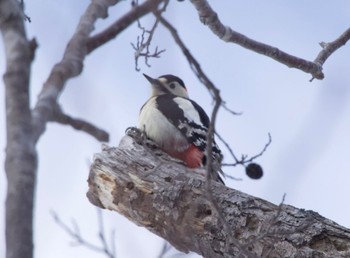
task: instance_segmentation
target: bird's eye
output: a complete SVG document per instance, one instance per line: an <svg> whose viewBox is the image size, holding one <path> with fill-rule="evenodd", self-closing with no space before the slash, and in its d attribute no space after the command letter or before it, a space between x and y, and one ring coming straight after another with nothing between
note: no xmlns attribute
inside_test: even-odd
<svg viewBox="0 0 350 258"><path fill-rule="evenodd" d="M172 90L173 89L176 87L176 84L174 83L170 83L169 86Z"/></svg>

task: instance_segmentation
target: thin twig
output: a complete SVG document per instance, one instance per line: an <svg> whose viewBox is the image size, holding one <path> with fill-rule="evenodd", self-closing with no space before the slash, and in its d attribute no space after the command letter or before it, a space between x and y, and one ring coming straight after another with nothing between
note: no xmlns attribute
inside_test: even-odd
<svg viewBox="0 0 350 258"><path fill-rule="evenodd" d="M216 135L219 139L225 146L230 153L234 160L235 160L235 164L239 164L240 163L238 159L234 153L231 147L230 146L219 133L216 132Z"/></svg>
<svg viewBox="0 0 350 258"><path fill-rule="evenodd" d="M329 57L338 49L347 43L348 40L349 42L350 36L350 29L349 27L346 31L335 40L331 42L328 43L322 42L320 44L323 49L322 50L318 55L314 61L316 63L322 66Z"/></svg>
<svg viewBox="0 0 350 258"><path fill-rule="evenodd" d="M245 163L249 163L256 159L257 158L263 155L272 142L272 138L270 133L268 133L268 139L269 137L268 141L263 148L261 152L256 155L251 157L252 158L247 159L245 155L244 163L245 161Z"/></svg>
<svg viewBox="0 0 350 258"><path fill-rule="evenodd" d="M140 69L138 63L140 57L143 57L147 66L150 67L149 60L151 58L160 58L161 53L165 52L165 49L159 50L157 45L154 50L155 51L151 52L150 48L153 37L157 27L159 23L159 19L156 15L156 19L151 29L149 30L142 26L140 21L139 19L137 20L138 28L142 31L141 35L137 37L137 41L136 44L132 43L131 44L133 48L135 51L134 57L135 61L135 67L136 71L140 71ZM169 0L164 0L164 4L163 7L156 11L152 11L155 13L155 12L161 15L161 13L165 12L167 7L169 3Z"/></svg>
<svg viewBox="0 0 350 258"><path fill-rule="evenodd" d="M108 42L117 36L129 26L133 23L138 19L154 10L163 0L148 0L141 4L142 5L137 5L119 19L112 24L107 28L101 32L96 34L88 39L86 45L88 54L95 50L95 49Z"/></svg>
<svg viewBox="0 0 350 258"><path fill-rule="evenodd" d="M135 51L134 55L135 63L135 69L136 71L140 71L139 64L138 66L138 61L140 57L144 57L145 63L148 67L150 67L149 60L149 58L160 58L160 54L166 51L164 50L166 49L158 50L158 46L156 46L155 50L151 54L150 48L151 42L156 29L159 22L157 18L151 29L152 30L147 30L146 28L142 26L139 20L137 20L138 27L142 31L141 35L137 37L137 41L136 44L132 43L131 44L133 48Z"/></svg>
<svg viewBox="0 0 350 258"><path fill-rule="evenodd" d="M80 19L79 23L75 32L69 41L65 50L62 60L54 66L39 95L38 100L32 112L33 137L36 143L45 130L47 122L51 119L59 97L69 79L79 75L82 71L83 67L83 63L88 52L86 51L87 43L91 33L95 28L94 23L100 18L107 18L107 11L109 7L120 2L117 0L111 0L109 1L100 1L98 4L95 0L91 2Z"/></svg>
<svg viewBox="0 0 350 258"><path fill-rule="evenodd" d="M189 50L185 45L179 36L176 29L163 17L162 16L158 16L159 19L163 26L169 30L175 41L182 51L187 60L189 64L191 69L200 81L200 82L204 84L213 98L214 98L215 94L214 93L216 87L214 85L201 69L200 65L197 60L193 57Z"/></svg>
<svg viewBox="0 0 350 258"><path fill-rule="evenodd" d="M108 255L108 257L115 257L115 246L114 242L115 233L113 229L111 236L112 234L111 240L112 246L111 251L108 245L105 237L104 226L103 220L102 213L101 209L97 208L98 219L99 229L99 235L98 233L101 242L104 253Z"/></svg>
<svg viewBox="0 0 350 258"><path fill-rule="evenodd" d="M238 159L230 146L220 134L216 133L216 135L219 139L225 146L228 150L235 161L235 163L230 163L232 164L227 163L223 163L222 166L234 166L241 165L245 166L247 163L251 163L252 162L259 157L261 157L266 151L272 142L272 138L270 133L268 133L268 141L264 146L262 150L257 154L249 158L248 157L247 155L242 155L241 159Z"/></svg>
<svg viewBox="0 0 350 258"><path fill-rule="evenodd" d="M102 213L100 209L97 209L98 215L99 232L98 234L102 247L92 243L88 241L81 235L79 227L75 220L72 221L72 228L65 224L59 217L55 211L51 211L52 216L57 225L59 225L68 235L72 237L75 242L71 243L74 245L80 245L84 246L89 249L96 252L105 254L108 258L116 258L115 243L114 245L115 239L115 234L112 230L111 239L111 246L110 248L107 242L105 236Z"/></svg>
<svg viewBox="0 0 350 258"><path fill-rule="evenodd" d="M64 125L69 125L73 127L74 129L82 131L94 137L98 140L104 142L108 142L109 140L109 135L105 130L101 129L90 123L81 119L75 118L63 113L61 109L57 108L56 108L49 121L54 121Z"/></svg>
<svg viewBox="0 0 350 258"><path fill-rule="evenodd" d="M24 0L19 0L20 6L22 10L23 14L24 20L29 22L30 23L31 23L31 19L30 17L26 15L25 10L25 5Z"/></svg>
<svg viewBox="0 0 350 258"><path fill-rule="evenodd" d="M172 246L166 241L164 241L160 254L156 257L159 258L164 258L167 253L171 250Z"/></svg>
<svg viewBox="0 0 350 258"><path fill-rule="evenodd" d="M235 240L232 234L233 230L224 217L222 212L215 199L212 193L212 182L211 178L214 171L212 152L212 148L214 137L216 117L219 109L222 104L222 100L218 89L206 75L201 68L198 62L190 52L181 39L178 34L175 28L163 17L156 14L160 21L169 31L187 59L190 66L192 70L199 80L200 82L204 84L209 91L215 103L212 113L207 135L207 145L206 149L207 155L207 175L206 186L208 198L212 205L215 211L218 215L220 221L224 228L227 233L228 238L226 242L226 250L229 250L231 244L237 248L248 257L256 257L240 245L237 240Z"/></svg>

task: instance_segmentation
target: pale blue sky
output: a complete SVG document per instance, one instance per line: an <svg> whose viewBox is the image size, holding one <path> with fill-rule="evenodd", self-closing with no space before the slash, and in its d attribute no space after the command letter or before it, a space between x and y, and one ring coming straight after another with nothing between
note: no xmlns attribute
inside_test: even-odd
<svg viewBox="0 0 350 258"><path fill-rule="evenodd" d="M350 227L350 208L348 204L350 173L350 164L347 160L350 152L350 97L349 93L350 47L346 46L337 52L325 63L324 70L326 79L309 83L310 75L287 67L268 58L235 45L222 42L200 23L194 7L187 1L181 2L171 1L166 17L176 26L181 37L200 62L205 72L220 89L223 97L230 108L244 113L240 116L233 116L221 109L218 117L217 130L230 143L237 155L245 154L256 155L266 143L268 131L272 136L272 143L265 155L256 161L263 166L265 174L261 180L253 181L246 177L242 168L226 169L227 173L245 179L242 181L226 181L229 186L278 204L286 192L286 203L300 208L311 209L345 226ZM54 223L49 210L55 210L67 223L73 218L78 221L82 232L90 240L97 240L97 227L96 212L85 196L87 189L88 164L93 154L100 151L100 143L88 135L57 124L49 124L47 131L38 143L39 157L39 168L35 220L35 258L75 257L99 257L82 247L70 247L71 239ZM87 57L82 75L69 81L59 101L65 111L73 116L86 119L107 130L111 136L110 145L117 145L127 127L136 125L139 109L149 96L150 88L141 73L134 71L133 50L129 43L135 41L139 32L135 24L115 40L110 42ZM224 23L254 39L273 45L292 54L311 60L315 58L320 49L318 42L333 40L349 27L350 2L346 0L330 1L264 1L258 0L242 1L233 0L229 1L211 1L212 6L218 13ZM31 90L33 104L52 66L59 60L81 14L89 2L65 0L57 2L38 0L27 2L27 12L33 22L26 24L29 37L35 36L39 44L32 69ZM191 97L210 113L212 108L209 94L192 73L184 57L172 41L169 33L160 26L154 38L154 45L167 49L161 59L151 60L151 69L140 62L141 71L154 77L169 73L179 76L185 81ZM144 229L137 227L117 213L105 211L106 224L117 231L116 242L118 258L153 258L158 254L162 241ZM97 28L101 29L112 22L131 6L126 0L112 9L109 20L98 22ZM0 106L0 147L5 148L5 115L4 104ZM0 201L4 203L6 183L4 173L0 173ZM4 252L3 233L0 237L0 257ZM4 58L0 58L0 71L2 75L5 68ZM144 26L151 25L153 18L142 19ZM2 212L0 218L0 231L5 226ZM0 154L0 163L4 161L4 150ZM4 99L3 85L0 89L0 97Z"/></svg>

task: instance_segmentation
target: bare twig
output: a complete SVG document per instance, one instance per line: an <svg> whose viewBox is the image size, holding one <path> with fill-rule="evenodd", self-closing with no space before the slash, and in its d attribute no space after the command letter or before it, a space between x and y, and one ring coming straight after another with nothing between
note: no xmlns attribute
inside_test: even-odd
<svg viewBox="0 0 350 258"><path fill-rule="evenodd" d="M159 22L159 19L156 15L156 19L151 29L149 30L142 26L140 21L139 19L137 20L138 28L142 31L141 35L137 37L137 40L136 44L132 43L131 44L133 48L135 51L134 57L135 61L135 67L136 71L140 71L140 69L138 65L138 61L140 57L143 57L147 66L150 67L149 60L149 58L160 58L161 53L165 52L165 49L159 50L157 45L152 53L150 50L151 43L155 32ZM164 4L163 7L158 10L152 12L160 14L161 16L161 13L165 12L166 8L169 3L169 0L164 0Z"/></svg>
<svg viewBox="0 0 350 258"><path fill-rule="evenodd" d="M216 135L219 139L225 146L230 153L234 160L235 160L235 164L239 164L239 160L238 159L234 153L231 147L230 146L220 134L216 132Z"/></svg>
<svg viewBox="0 0 350 258"><path fill-rule="evenodd" d="M54 66L50 74L41 91L34 109L32 111L32 122L34 130L33 131L35 141L38 140L45 130L47 122L51 120L53 116L59 95L63 90L66 83L69 79L78 75L82 72L83 66L83 62L88 52L87 51L86 45L88 41L90 33L94 30L94 24L98 18L107 18L107 11L109 7L119 2L119 0L111 0L109 1L92 1L82 16L75 32L67 45L64 55L62 60Z"/></svg>
<svg viewBox="0 0 350 258"><path fill-rule="evenodd" d="M27 16L25 12L24 13L25 7L24 0L19 0L20 6L23 12L23 14L24 20L29 22L29 23L31 22L31 18L28 16Z"/></svg>
<svg viewBox="0 0 350 258"><path fill-rule="evenodd" d="M228 26L222 24L216 12L214 11L206 0L190 0L197 10L201 21L210 28L213 33L226 42L234 43L258 53L265 55L291 68L296 68L312 75L312 78L323 79L324 75L322 71L322 66L325 60L337 49L346 43L350 38L350 28L341 36L324 49L321 52L314 62L303 59L289 54L275 47L251 39L244 35L233 30Z"/></svg>
<svg viewBox="0 0 350 258"><path fill-rule="evenodd" d="M63 222L55 212L51 212L52 216L56 223L58 225L71 237L72 237L74 241L73 245L80 245L84 246L89 249L96 252L105 254L108 258L117 258L116 253L114 241L115 239L115 233L116 232L112 231L111 236L111 247L108 246L105 236L102 213L100 209L97 208L99 231L98 235L101 243L101 247L95 244L88 241L81 235L79 227L75 220L72 221L72 228Z"/></svg>
<svg viewBox="0 0 350 258"><path fill-rule="evenodd" d="M73 118L70 116L66 114L64 114L60 108L56 108L51 118L50 117L50 121L54 121L60 123L64 125L69 125L73 127L74 129L82 131L94 137L98 140L100 141L107 142L109 141L109 134L105 131L86 121L77 118Z"/></svg>
<svg viewBox="0 0 350 258"><path fill-rule="evenodd" d="M215 92L216 88L215 86L202 70L199 63L198 62L192 55L179 36L176 29L163 17L162 16L158 16L159 20L162 24L163 26L167 28L173 37L175 41L182 51L187 60L189 64L191 69L197 77L201 83L203 83L206 87L213 98L215 98Z"/></svg>
<svg viewBox="0 0 350 258"><path fill-rule="evenodd" d="M209 91L215 103L211 117L210 124L208 129L207 144L207 150L206 148L207 156L207 166L209 170L208 177L210 177L212 173L212 161L213 163L211 152L212 154L212 145L214 136L215 128L215 123L218 110L222 103L222 100L218 89L206 75L201 68L199 63L193 56L183 42L179 36L175 28L163 17L159 14L155 14L158 18L161 23L167 28L173 37L175 41L182 51L186 58L192 70L199 80L200 82L204 84Z"/></svg>
<svg viewBox="0 0 350 258"><path fill-rule="evenodd" d="M269 146L272 142L272 138L270 133L268 133L268 141L264 146L262 150L257 154L249 158L248 157L247 155L242 155L241 159L239 159L237 158L229 144L223 139L220 134L216 133L216 135L219 139L225 146L228 150L235 161L236 162L231 164L225 163L223 163L222 166L234 166L241 165L245 166L247 163L251 163L252 162L259 157L261 157L265 152Z"/></svg>
<svg viewBox="0 0 350 258"><path fill-rule="evenodd" d="M222 104L222 99L220 93L218 89L207 76L203 71L200 66L198 62L193 56L183 42L179 36L176 30L165 18L161 16L156 14L160 21L169 31L187 59L192 70L199 80L200 82L204 84L209 91L215 103L211 116L210 123L208 130L207 139L207 145L206 149L207 157L207 163L206 165L207 169L206 178L207 176L206 185L208 198L212 205L215 211L218 215L220 221L228 234L227 235L226 246L227 252L230 247L231 243L232 244L248 257L255 257L254 255L240 245L234 238L232 234L233 230L224 217L222 212L215 199L212 193L211 186L212 182L211 178L214 172L214 169L219 169L213 165L213 158L211 154L214 137L216 117L219 109Z"/></svg>
<svg viewBox="0 0 350 258"><path fill-rule="evenodd" d="M237 113L227 108L225 104L220 95L219 91L212 82L206 75L201 68L199 63L193 56L189 50L185 45L179 36L176 29L163 17L159 15L159 19L163 26L165 26L169 31L187 59L192 70L202 84L204 84L209 91L215 103L211 119L211 123L210 127L212 128L216 120L216 116L220 105L223 106L224 104L224 108L232 114L237 115L241 113ZM207 149L208 157L211 158L211 155L208 154L211 153L211 148L213 137L213 132L215 132L215 129L209 129L208 135L211 135L208 139L208 145L209 149ZM234 158L237 163L239 163L239 161L233 153L232 149L228 148L230 152ZM220 140L228 147L230 146L223 140L224 139L217 134ZM208 160L208 167L211 167L212 161ZM256 154L255 158L259 157Z"/></svg>
<svg viewBox="0 0 350 258"><path fill-rule="evenodd" d="M320 43L321 47L323 48L314 61L316 63L322 66L329 57L338 49L347 43L348 40L349 42L350 36L350 28L348 28L344 33L335 40L332 42L327 43L323 42Z"/></svg>
<svg viewBox="0 0 350 258"><path fill-rule="evenodd" d="M100 46L104 44L115 37L129 26L138 19L154 10L163 0L148 0L140 5L136 5L127 13L103 31L89 38L86 44L88 54Z"/></svg>
<svg viewBox="0 0 350 258"><path fill-rule="evenodd" d="M115 232L113 229L111 232L111 237L110 241L111 245L111 249L108 245L107 242L105 235L103 219L102 213L101 209L97 208L98 219L99 229L99 235L98 233L102 246L102 248L105 254L107 254L108 257L112 258L116 257L115 237Z"/></svg>
<svg viewBox="0 0 350 258"><path fill-rule="evenodd" d="M164 241L160 254L156 257L159 258L175 258L188 257L188 254L186 253L181 252L174 247L168 242L164 240Z"/></svg>
<svg viewBox="0 0 350 258"><path fill-rule="evenodd" d="M172 246L166 241L164 241L160 254L156 257L159 258L164 258L167 253L171 250Z"/></svg>
<svg viewBox="0 0 350 258"><path fill-rule="evenodd" d="M151 54L150 48L151 42L155 31L159 22L157 18L152 27L151 30L147 30L146 28L142 26L139 20L137 21L139 29L142 31L141 35L137 37L137 41L136 44L132 43L131 44L133 48L135 51L134 57L135 61L135 69L136 71L140 71L140 69L138 65L138 61L140 57L144 57L145 63L148 67L150 67L149 60L149 58L160 58L160 54L166 51L164 50L166 49L158 50L158 46L156 46L154 51Z"/></svg>
<svg viewBox="0 0 350 258"><path fill-rule="evenodd" d="M247 157L245 154L242 158L242 159L244 162L245 163L249 163L256 159L257 158L263 155L264 153L272 142L272 138L270 133L268 133L268 139L269 137L268 141L263 148L261 152L256 155L251 157L252 158L247 159Z"/></svg>

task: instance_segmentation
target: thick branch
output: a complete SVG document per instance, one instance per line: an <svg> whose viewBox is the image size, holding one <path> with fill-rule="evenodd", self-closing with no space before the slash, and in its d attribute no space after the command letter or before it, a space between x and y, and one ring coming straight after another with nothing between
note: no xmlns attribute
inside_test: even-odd
<svg viewBox="0 0 350 258"><path fill-rule="evenodd" d="M334 44L335 47L331 49L327 49L322 51L314 62L299 58L282 51L277 48L254 40L249 38L248 37L233 30L228 26L222 24L216 12L214 11L206 0L190 0L197 10L201 21L210 28L212 32L224 41L234 43L258 53L268 56L281 63L286 65L291 68L296 68L310 74L317 79L323 79L324 75L322 71L322 66L325 60L337 49L346 43L350 39L350 35L349 29L340 37L341 39L336 40L337 44Z"/></svg>
<svg viewBox="0 0 350 258"><path fill-rule="evenodd" d="M178 249L184 252L194 251L206 257L245 257L239 250L246 249L258 257L350 257L350 230L343 227L311 211L307 211L287 205L278 206L268 202L212 182L212 193L226 220L232 228L232 235L241 246L239 248L233 244L225 247L225 240L228 236L211 203L207 198L205 177L196 172L204 172L195 170L187 170L183 165L167 160L165 154L162 156L137 143L130 136L124 136L118 148L105 148L102 153L96 154L90 170L88 199L97 206L119 212L138 225L146 228L167 240Z"/></svg>
<svg viewBox="0 0 350 258"><path fill-rule="evenodd" d="M33 45L27 39L23 23L23 13L17 0L2 0L0 3L0 28L5 49L6 63L6 71L3 77L6 95L6 150L5 169L7 177L7 187L5 220L6 258L12 258L25 257L29 258L33 257L33 203L36 179L35 175L37 164L36 158L37 154L34 145L32 136L31 117L29 99L29 88L30 68L33 55Z"/></svg>
<svg viewBox="0 0 350 258"><path fill-rule="evenodd" d="M118 2L118 0L107 0L105 1L93 0L85 12L82 16L75 32L71 39L68 43L62 60L54 66L40 94L36 105L32 113L33 119L33 126L35 126L35 139L38 140L40 136L44 131L48 121L53 120L54 111L57 104L57 100L62 91L67 80L80 74L83 68L83 62L87 54L87 49L86 45L90 34L94 29L94 24L98 18L106 18L108 8Z"/></svg>

